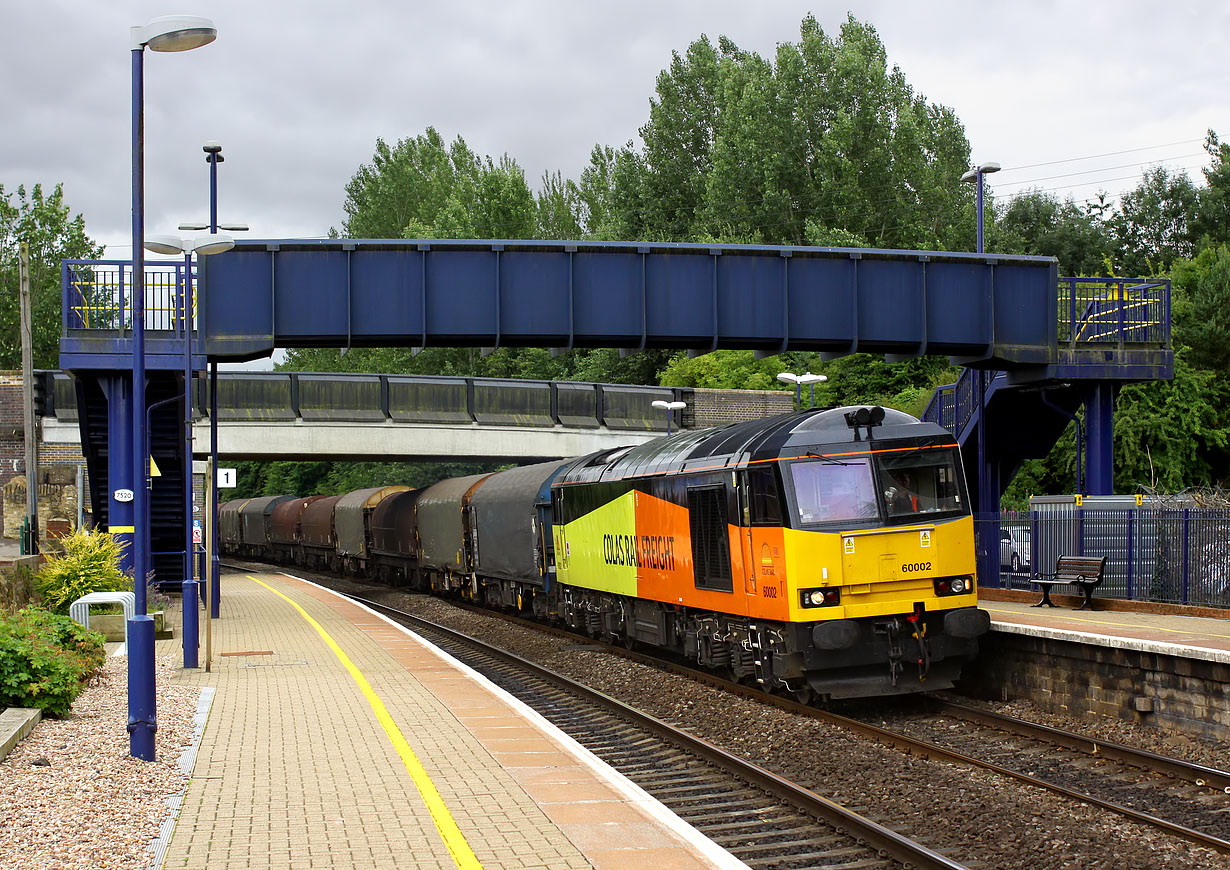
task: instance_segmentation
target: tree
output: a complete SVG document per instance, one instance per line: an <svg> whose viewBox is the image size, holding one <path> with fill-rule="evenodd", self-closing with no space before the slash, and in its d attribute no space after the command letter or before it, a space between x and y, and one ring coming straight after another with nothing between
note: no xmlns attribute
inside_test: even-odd
<svg viewBox="0 0 1230 870"><path fill-rule="evenodd" d="M956 114L915 94L898 67L889 68L885 49L874 28L849 17L837 38L829 38L810 15L802 21L800 42L779 44L774 61L743 50L723 36L715 46L706 36L696 41L659 76L648 123L640 130L644 149L615 154L615 172L602 174L611 154L595 153L594 175L613 180L614 225L643 239L682 241L729 237L768 243L799 244L834 236L880 247L957 248L972 232L971 194L956 182L968 165L969 147Z"/></svg>
<svg viewBox="0 0 1230 870"><path fill-rule="evenodd" d="M99 258L103 250L86 235L83 215L70 216L70 210L64 199L62 185L57 184L50 196L46 196L41 185L37 184L29 191L23 186L8 194L0 184L0 286L5 290L0 295L0 368L18 369L21 365L20 312L18 290L19 274L18 251L22 241L29 245L31 294L31 311L34 367L51 369L58 367L61 314L61 260Z"/></svg>
<svg viewBox="0 0 1230 870"><path fill-rule="evenodd" d="M1192 221L1192 229L1194 236L1201 240L1202 245L1217 244L1230 242L1230 144L1222 143L1213 130L1207 130L1205 148L1210 156L1211 162L1209 167L1202 169L1206 184L1198 193L1197 211Z"/></svg>
<svg viewBox="0 0 1230 870"><path fill-rule="evenodd" d="M1035 190L1018 195L996 209L993 237L995 250L1002 253L1052 256L1058 258L1060 275L1093 276L1102 272L1106 258L1112 253L1112 242L1105 224L1088 211L1082 209L1070 198L1062 202L1054 195Z"/></svg>
<svg viewBox="0 0 1230 870"><path fill-rule="evenodd" d="M1167 272L1174 260L1193 256L1196 248L1191 222L1196 210L1197 191L1186 172L1172 174L1162 165L1146 171L1137 187L1122 197L1118 211L1108 222L1117 247L1116 267L1119 274L1134 276L1152 276Z"/></svg>
<svg viewBox="0 0 1230 870"><path fill-rule="evenodd" d="M392 147L379 138L371 164L361 166L346 187L344 233L353 238L535 238L536 204L519 165L505 154L498 162L477 156L460 137L447 147L438 132L430 126L422 136L402 140Z"/></svg>
<svg viewBox="0 0 1230 870"><path fill-rule="evenodd" d="M1194 260L1175 262L1173 270L1173 332L1175 345L1190 347L1189 362L1195 367L1216 371L1222 378L1230 376L1230 244L1205 248Z"/></svg>

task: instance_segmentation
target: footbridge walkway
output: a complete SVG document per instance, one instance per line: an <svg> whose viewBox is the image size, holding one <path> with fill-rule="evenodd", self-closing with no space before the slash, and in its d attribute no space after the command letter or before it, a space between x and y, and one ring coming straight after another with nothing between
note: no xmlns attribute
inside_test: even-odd
<svg viewBox="0 0 1230 870"><path fill-rule="evenodd" d="M631 353L648 348L683 348L696 355L721 348L746 348L764 357L790 350L816 351L831 357L867 351L894 361L941 353L970 371L942 394L931 411L960 437L977 512L997 515L998 499L1022 459L1044 454L1083 404L1089 493L1113 492L1111 424L1115 391L1125 382L1173 377L1169 282L1060 278L1053 258L960 253L767 246L481 240L291 240L247 241L201 262L191 316L176 316L189 280L181 263L150 267L144 276L150 441L185 442L173 399L183 391L185 339L191 339L190 369L201 372L209 363L265 357L276 347L435 346L613 347ZM88 458L101 515L131 529L132 505L112 498L121 481L132 487L132 267L120 261L65 261L61 366L76 377L80 406L98 449Z"/></svg>

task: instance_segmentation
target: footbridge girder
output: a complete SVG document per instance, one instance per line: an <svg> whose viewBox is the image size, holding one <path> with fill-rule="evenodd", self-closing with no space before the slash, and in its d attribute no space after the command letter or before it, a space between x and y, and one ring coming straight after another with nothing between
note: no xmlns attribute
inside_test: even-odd
<svg viewBox="0 0 1230 870"><path fill-rule="evenodd" d="M1029 400L1013 402L1009 386L1022 392L1081 383L1087 410L1092 492L1112 491L1110 414L1117 384L1173 376L1168 283L1058 278L1053 258L958 253L765 246L614 242L334 239L247 241L199 263L199 303L187 325L174 315L184 287L192 284L181 263L150 267L145 275L146 366L152 378L182 370L185 338L191 338L194 371L208 362L266 357L277 347L427 346L678 348L701 353L719 349L750 349L763 357L786 351L814 351L833 357L866 351L893 360L940 353L973 370L1005 372L1002 379L983 380L962 440L980 432L971 483L980 511L994 508L1013 459L987 440L993 414L1027 427ZM81 422L82 442L98 445L97 461L110 454L112 490L134 485L132 466L118 457L130 448L131 432L121 425L125 412L106 410L130 401L132 338L131 267L116 261L65 261L61 365L79 378L79 400L93 422ZM168 444L177 437L170 428L161 436Z"/></svg>

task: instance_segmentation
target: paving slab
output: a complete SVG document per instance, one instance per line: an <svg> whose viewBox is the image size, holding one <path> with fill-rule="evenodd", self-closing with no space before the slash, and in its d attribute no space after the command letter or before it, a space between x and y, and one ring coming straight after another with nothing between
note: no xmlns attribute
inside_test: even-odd
<svg viewBox="0 0 1230 870"><path fill-rule="evenodd" d="M225 576L222 617L214 622L211 670L181 671L179 681L216 688L190 785L162 866L169 868L430 867L545 868L635 867L692 868L744 866L519 702L426 643L368 610L311 584L282 575ZM465 845L459 849L440 822L442 811L450 817ZM425 781L414 777L409 759L418 764ZM158 648L171 654L179 638Z"/></svg>

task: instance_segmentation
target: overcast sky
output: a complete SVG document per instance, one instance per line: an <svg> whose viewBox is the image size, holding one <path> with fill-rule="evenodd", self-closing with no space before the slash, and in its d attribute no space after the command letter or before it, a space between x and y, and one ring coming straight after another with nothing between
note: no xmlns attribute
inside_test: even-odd
<svg viewBox="0 0 1230 870"><path fill-rule="evenodd" d="M147 234L174 232L177 223L208 218L208 175L201 144L220 141L226 161L220 168L220 219L249 223L252 238L320 237L343 220L344 186L360 165L370 160L378 136L392 142L435 126L449 141L460 133L478 154L510 154L536 189L545 170L578 177L595 143L622 145L645 123L657 73L701 34L728 36L743 48L771 56L777 42L797 41L799 22L810 9L828 33L835 34L848 11L877 28L893 62L928 100L953 107L964 124L975 162L998 161L1005 170L990 179L1000 195L1032 185L1083 200L1103 189L1115 194L1134 186L1142 168L1157 163L1188 169L1198 182L1206 128L1230 136L1230 89L1226 85L1224 40L1230 33L1230 3L1203 3L1096 2L889 2L805 3L786 0L622 0L618 3L454 0L430 3L385 0L177 0L171 3L140 0L5 0L0 15L0 182L9 193L19 184L63 182L69 206L85 215L87 231L116 257L130 257L130 26L170 13L208 15L219 29L216 43L186 54L145 53Z"/></svg>

